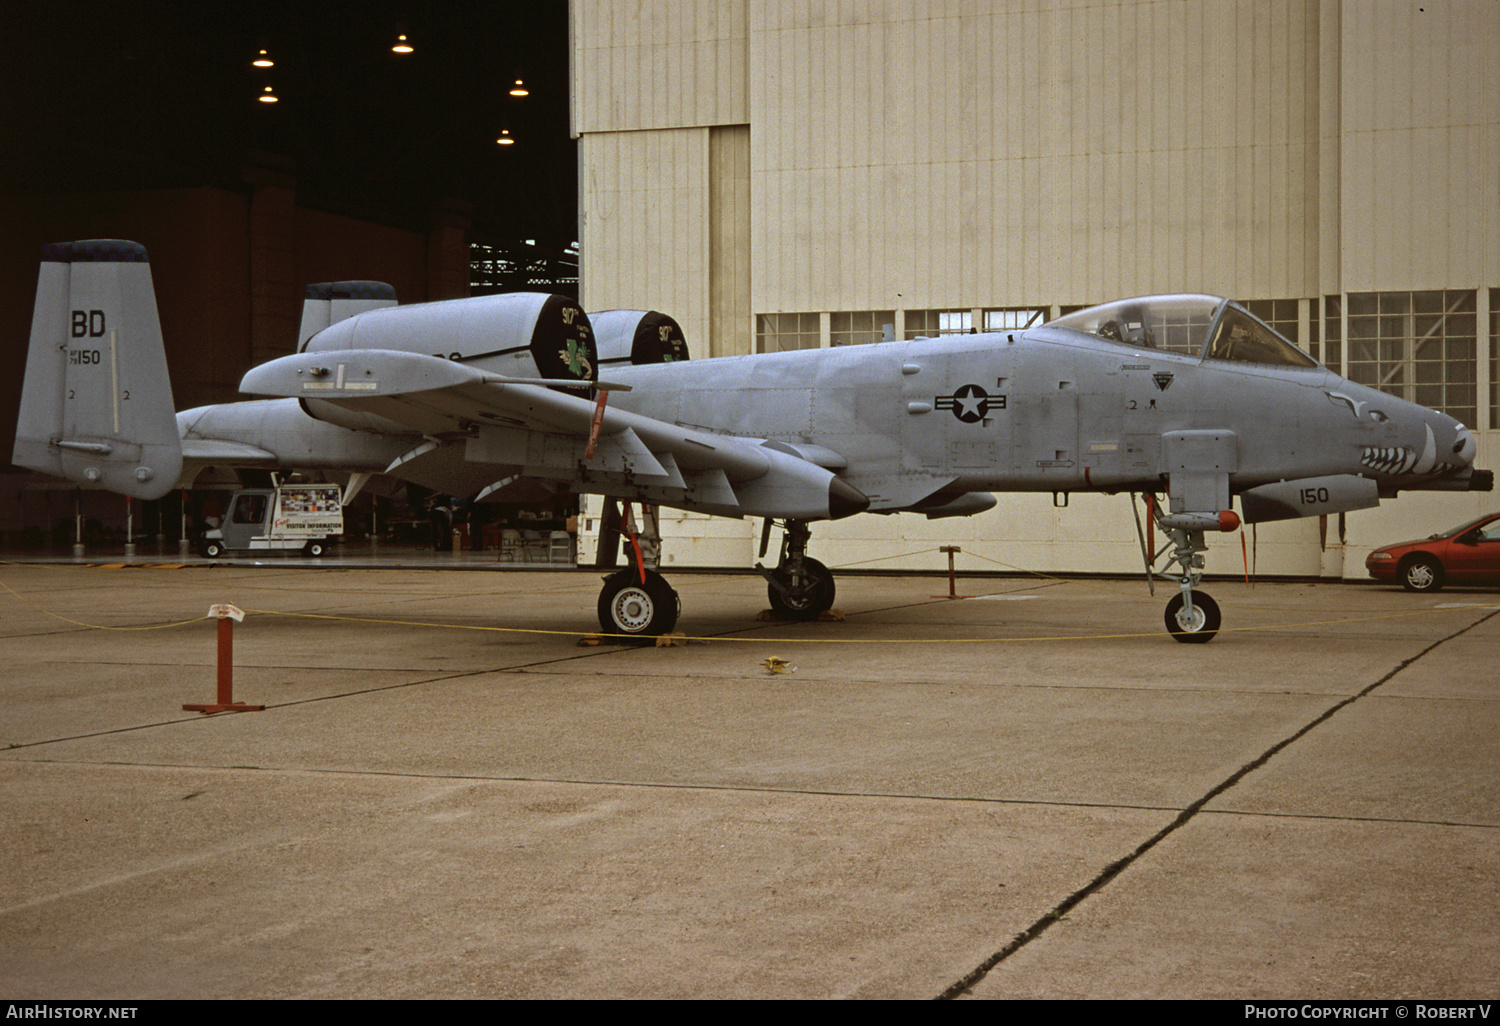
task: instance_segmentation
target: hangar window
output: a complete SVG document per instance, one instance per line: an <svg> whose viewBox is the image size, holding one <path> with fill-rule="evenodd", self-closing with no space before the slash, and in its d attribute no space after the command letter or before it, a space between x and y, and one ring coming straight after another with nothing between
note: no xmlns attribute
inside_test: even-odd
<svg viewBox="0 0 1500 1026"><path fill-rule="evenodd" d="M1042 323L1046 320L1048 311L1044 308L1033 308L1013 307L1007 308L988 309L983 311L985 332L993 332L1024 329Z"/></svg>
<svg viewBox="0 0 1500 1026"><path fill-rule="evenodd" d="M892 340L894 336L895 312L887 311L833 312L830 317L831 344L835 346L874 343Z"/></svg>
<svg viewBox="0 0 1500 1026"><path fill-rule="evenodd" d="M1283 338L1290 341L1297 347L1322 362L1318 340L1318 320L1315 312L1309 323L1307 339L1302 336L1300 313L1301 301L1296 299L1278 299L1274 300L1249 300L1241 303L1248 311L1270 327Z"/></svg>
<svg viewBox="0 0 1500 1026"><path fill-rule="evenodd" d="M904 337L908 339L937 337L946 335L965 334L973 331L973 310L908 310L905 314L905 326Z"/></svg>
<svg viewBox="0 0 1500 1026"><path fill-rule="evenodd" d="M777 313L757 315L757 352L766 353L820 348L820 316L816 313Z"/></svg>
<svg viewBox="0 0 1500 1026"><path fill-rule="evenodd" d="M1477 408L1477 295L1473 290L1349 293L1347 315L1349 377L1355 381L1445 413L1467 424L1475 424Z"/></svg>

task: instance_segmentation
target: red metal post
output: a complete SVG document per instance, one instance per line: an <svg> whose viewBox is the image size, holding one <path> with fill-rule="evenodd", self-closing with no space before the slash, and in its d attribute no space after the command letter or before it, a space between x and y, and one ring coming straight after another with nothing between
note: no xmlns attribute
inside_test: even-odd
<svg viewBox="0 0 1500 1026"><path fill-rule="evenodd" d="M213 713L225 711L262 711L266 706L235 702L232 696L233 626L234 619L243 618L243 612L230 605L220 605L210 607L208 615L218 617L217 638L217 677L216 702L212 704L202 703L184 704L182 708L186 711Z"/></svg>
<svg viewBox="0 0 1500 1026"><path fill-rule="evenodd" d="M217 704L228 706L233 704L232 691L233 641L233 620L228 616L219 618L217 629Z"/></svg>
<svg viewBox="0 0 1500 1026"><path fill-rule="evenodd" d="M951 599L965 598L969 596L959 596L956 592L955 554L962 551L961 547L955 546L940 546L939 551L947 554L948 560L949 592L947 596L931 596L935 598L945 597Z"/></svg>

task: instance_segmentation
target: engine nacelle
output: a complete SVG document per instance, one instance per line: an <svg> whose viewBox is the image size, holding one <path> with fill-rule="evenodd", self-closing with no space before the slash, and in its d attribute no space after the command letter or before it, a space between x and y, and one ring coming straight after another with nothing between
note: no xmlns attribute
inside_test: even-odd
<svg viewBox="0 0 1500 1026"><path fill-rule="evenodd" d="M302 350L307 353L387 349L440 357L503 376L578 380L587 384L597 379L598 356L592 324L575 300L565 296L536 293L513 293L369 310L333 324L309 338Z"/></svg>
<svg viewBox="0 0 1500 1026"><path fill-rule="evenodd" d="M681 327L671 316L655 311L611 310L589 314L595 331L599 361L606 366L639 365L685 361L689 359L689 350Z"/></svg>

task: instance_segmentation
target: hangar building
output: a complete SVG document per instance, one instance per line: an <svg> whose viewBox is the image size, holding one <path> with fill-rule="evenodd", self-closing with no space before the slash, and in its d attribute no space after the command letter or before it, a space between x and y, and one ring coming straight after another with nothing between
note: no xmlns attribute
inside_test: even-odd
<svg viewBox="0 0 1500 1026"><path fill-rule="evenodd" d="M1086 305L1136 294L1197 291L1236 297L1321 361L1349 377L1453 414L1479 432L1481 466L1496 467L1500 400L1500 3L1480 0L591 0L571 5L572 125L580 147L581 286L586 309L659 308L682 322L696 357L843 345L1017 326ZM970 520L864 516L815 529L812 550L832 566L939 567L938 544L961 544L975 569L1011 566L1048 571L1129 571L1140 566L1127 499L1078 494L1061 510L1050 496L1018 495ZM1363 556L1373 545L1446 527L1497 502L1488 494L1414 493L1322 526L1315 520L1262 525L1251 538L1259 571L1363 577ZM744 564L757 541L759 526L667 513L665 562ZM1223 538L1209 570L1239 569L1240 542Z"/></svg>

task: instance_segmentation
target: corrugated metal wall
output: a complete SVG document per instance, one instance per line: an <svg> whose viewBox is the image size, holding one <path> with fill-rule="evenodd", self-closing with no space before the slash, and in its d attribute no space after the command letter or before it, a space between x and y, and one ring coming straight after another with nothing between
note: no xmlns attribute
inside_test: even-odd
<svg viewBox="0 0 1500 1026"><path fill-rule="evenodd" d="M1342 235L1340 247L1343 292L1470 287L1500 283L1500 4L1490 0L1460 0L1420 4L1383 1L1341 4L1341 137Z"/></svg>
<svg viewBox="0 0 1500 1026"><path fill-rule="evenodd" d="M573 3L574 130L582 136L582 287L587 307L652 306L678 317L697 356L751 351L756 313L928 309L1087 303L1147 292L1201 290L1250 299L1301 299L1303 327L1319 326L1323 297L1382 290L1479 289L1479 323L1488 323L1490 289L1500 282L1500 10L1494 0L749 0L589 0ZM1014 496L978 525L866 517L820 529L836 548L869 551L872 531L894 547L975 530L1021 565L1130 570L1129 548L1078 539L1131 535L1128 510L1085 496L1077 513L1052 514L1045 498ZM1489 506L1489 496L1418 496L1351 518L1351 542L1379 543L1429 515L1445 522ZM1261 530L1261 569L1327 573L1315 523L1293 522ZM1479 395L1489 395L1488 342L1480 339Z"/></svg>
<svg viewBox="0 0 1500 1026"><path fill-rule="evenodd" d="M1317 9L1302 0L1034 5L913 2L881 4L887 19L846 25L801 2L755 4L751 29L752 193L764 218L755 225L754 304L758 310L827 308L829 294L840 298L834 309L1073 303L1144 292L1191 289L1271 296L1310 294L1316 258L1317 138Z"/></svg>
<svg viewBox="0 0 1500 1026"><path fill-rule="evenodd" d="M1492 0L1449 0L1424 6L1396 0L1154 0L1057 4L922 0L815 2L807 0L597 0L575 5L574 122L585 143L584 213L595 249L585 253L585 287L601 295L634 294L642 262L621 267L607 235L636 227L618 207L643 196L665 233L702 221L700 181L709 177L707 146L695 145L696 169L681 166L683 128L753 124L750 160L752 306L760 312L1087 302L1132 293L1191 288L1264 298L1495 281L1500 265L1499 5ZM601 136L640 132L664 138L601 141Z"/></svg>
<svg viewBox="0 0 1500 1026"><path fill-rule="evenodd" d="M708 251L710 204L708 165L710 129L705 127L633 132L595 133L582 136L580 154L581 196L581 297L586 309L640 308L666 311L678 320L692 342L706 338L709 326L710 270Z"/></svg>
<svg viewBox="0 0 1500 1026"><path fill-rule="evenodd" d="M748 123L747 68L747 0L588 0L572 4L573 129L576 134Z"/></svg>

